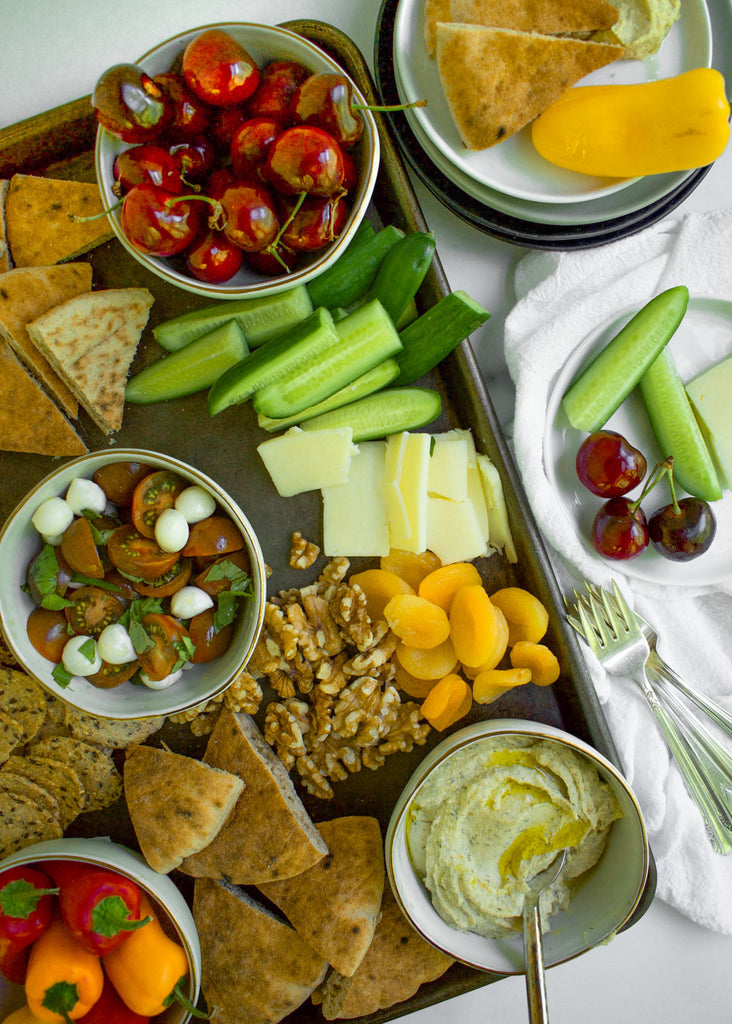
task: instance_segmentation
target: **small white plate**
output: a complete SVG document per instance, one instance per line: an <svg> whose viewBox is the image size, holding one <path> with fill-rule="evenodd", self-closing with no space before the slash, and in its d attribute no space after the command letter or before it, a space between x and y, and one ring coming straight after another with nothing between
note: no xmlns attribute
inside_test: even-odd
<svg viewBox="0 0 732 1024"><path fill-rule="evenodd" d="M410 123L416 121L433 144L453 166L479 184L504 194L537 203L580 203L612 195L639 180L635 179L595 178L558 168L541 158L532 145L529 131L525 129L496 146L477 152L467 150L459 138L442 89L435 60L427 56L424 40L424 0L401 0L395 17L393 51L395 68L401 81L402 102L413 102L426 97L427 106L411 110ZM629 84L673 76L695 67L710 66L712 45L711 28L705 0L684 0L679 18L657 54L645 61L617 61L582 79L583 84ZM657 176L663 195L670 190L669 175Z"/></svg>
<svg viewBox="0 0 732 1024"><path fill-rule="evenodd" d="M595 329L565 365L555 382L548 406L544 442L545 471L556 492L557 499L588 551L602 563L629 577L657 584L680 586L701 586L710 585L732 577L732 492L725 491L722 498L711 506L717 522L717 535L706 553L688 562L675 562L660 555L651 545L635 559L626 560L600 559L591 542L592 520L604 501L583 487L576 474L574 457L587 434L571 426L561 406L561 398L578 372L618 331L637 309L633 309ZM732 353L732 302L692 297L685 317L668 345L681 377L685 382ZM662 456L652 431L640 396L636 388L607 423L606 427L623 435L646 456L649 473ZM643 503L647 515L670 500L668 486L661 481ZM629 496L637 496L641 491L638 487ZM677 487L677 497L686 493Z"/></svg>

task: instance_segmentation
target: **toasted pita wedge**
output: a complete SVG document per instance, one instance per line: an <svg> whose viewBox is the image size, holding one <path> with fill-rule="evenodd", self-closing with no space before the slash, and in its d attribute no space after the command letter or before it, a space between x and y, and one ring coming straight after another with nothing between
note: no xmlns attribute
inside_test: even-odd
<svg viewBox="0 0 732 1024"><path fill-rule="evenodd" d="M4 273L8 271L12 268L12 260L9 247L7 243L7 228L5 211L6 199L10 182L3 178L0 182L0 273Z"/></svg>
<svg viewBox="0 0 732 1024"><path fill-rule="evenodd" d="M48 311L75 296L90 291L92 282L92 267L87 263L80 262L48 267L24 267L11 270L3 276L0 288L0 337L7 341L31 372L38 376L51 395L72 419L78 415L78 402L72 393L31 340L26 329L27 324Z"/></svg>
<svg viewBox="0 0 732 1024"><path fill-rule="evenodd" d="M439 978L454 962L422 938L412 927L402 913L387 883L383 895L381 918L376 927L372 943L353 977L347 978L334 971L330 973L317 995L325 1019L330 1020L363 1017L410 998L422 984Z"/></svg>
<svg viewBox="0 0 732 1024"><path fill-rule="evenodd" d="M197 855L188 857L180 866L180 871L199 877L226 878L237 884L257 884L300 874L322 860L328 852L326 844L310 819L285 768L269 746L250 717L223 709L208 742L204 758L206 763L240 776L247 784L229 818L215 839Z"/></svg>
<svg viewBox="0 0 732 1024"><path fill-rule="evenodd" d="M178 754L166 749L143 745L130 747L125 761L123 775L126 802L142 854L153 869L165 874L179 865L183 859L206 846L214 837L225 821L245 785L240 778L205 764L197 759Z"/></svg>
<svg viewBox="0 0 732 1024"><path fill-rule="evenodd" d="M148 318L153 297L146 288L107 289L79 295L52 309L27 325L27 331L33 343L48 360L102 431L107 434L118 430L122 424L127 375Z"/></svg>
<svg viewBox="0 0 732 1024"><path fill-rule="evenodd" d="M28 452L51 456L85 454L88 449L70 424L46 394L32 379L6 343L0 340L0 449L5 451Z"/></svg>
<svg viewBox="0 0 732 1024"><path fill-rule="evenodd" d="M262 893L282 911L299 934L341 974L349 976L353 975L370 945L380 910L384 884L383 840L377 818L354 816L338 818L315 825L329 849L329 854L315 866L295 877L258 886Z"/></svg>
<svg viewBox="0 0 732 1024"><path fill-rule="evenodd" d="M437 23L437 62L441 81L455 125L465 146L472 150L482 150L501 142L521 129L584 76L622 56L624 48L576 39L451 23Z"/></svg>
<svg viewBox="0 0 732 1024"><path fill-rule="evenodd" d="M448 22L456 20L451 15L451 0L425 0L424 21L424 39L427 52L430 57L434 57L436 52L436 28L438 22Z"/></svg>
<svg viewBox="0 0 732 1024"><path fill-rule="evenodd" d="M106 216L96 216L103 213L104 208L98 186L94 183L87 183L20 174L15 174L11 179L6 201L7 240L14 266L46 266L75 258L113 237L113 231ZM87 221L76 218L98 217Z"/></svg>
<svg viewBox="0 0 732 1024"><path fill-rule="evenodd" d="M327 969L327 962L310 948L290 926L234 885L200 877L194 887L193 914L201 944L202 966L202 991L210 1007L216 1006L215 1020L220 1024L276 1024L303 1003L322 980Z"/></svg>

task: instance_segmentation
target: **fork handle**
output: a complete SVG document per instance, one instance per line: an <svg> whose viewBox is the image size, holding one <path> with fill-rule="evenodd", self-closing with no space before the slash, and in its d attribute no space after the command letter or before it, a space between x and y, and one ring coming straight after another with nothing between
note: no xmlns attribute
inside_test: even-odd
<svg viewBox="0 0 732 1024"><path fill-rule="evenodd" d="M523 927L527 998L530 1024L548 1024L548 1013L540 917L538 904L525 908L523 912Z"/></svg>
<svg viewBox="0 0 732 1024"><path fill-rule="evenodd" d="M702 709L724 731L732 737L732 715L718 704L710 699L690 684L684 681L661 657L656 651L652 650L648 656L647 666L652 668L662 679L679 690L690 700Z"/></svg>

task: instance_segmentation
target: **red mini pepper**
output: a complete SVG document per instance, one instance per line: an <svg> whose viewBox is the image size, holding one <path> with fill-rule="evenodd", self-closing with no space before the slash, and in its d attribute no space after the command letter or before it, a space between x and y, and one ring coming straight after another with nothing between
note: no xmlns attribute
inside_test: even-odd
<svg viewBox="0 0 732 1024"><path fill-rule="evenodd" d="M123 944L132 932L148 922L148 917L140 918L140 890L135 882L110 869L93 867L85 863L72 861L46 861L44 867L59 886L59 905L62 917L69 931L86 950L99 956L105 955Z"/></svg>
<svg viewBox="0 0 732 1024"><path fill-rule="evenodd" d="M108 978L105 977L103 990L99 999L85 1015L77 1020L75 1024L148 1024L150 1018L136 1013L127 1007Z"/></svg>
<svg viewBox="0 0 732 1024"><path fill-rule="evenodd" d="M30 866L19 866L0 873L0 974L12 983L22 983L25 977L28 955L28 948L50 925L53 907L53 897L58 891L47 874Z"/></svg>

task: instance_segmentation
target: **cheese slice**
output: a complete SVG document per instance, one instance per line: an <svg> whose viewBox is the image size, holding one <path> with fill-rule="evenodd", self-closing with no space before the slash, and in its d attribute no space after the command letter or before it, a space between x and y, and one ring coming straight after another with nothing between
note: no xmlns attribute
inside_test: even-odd
<svg viewBox="0 0 732 1024"><path fill-rule="evenodd" d="M408 537L410 532L410 526L406 507L400 485L402 468L407 444L408 432L404 432L387 437L385 453L385 470L384 489L387 515L390 533L395 538ZM395 542L394 547L400 547Z"/></svg>
<svg viewBox="0 0 732 1024"><path fill-rule="evenodd" d="M306 432L296 426L284 433L261 443L257 449L280 496L287 497L304 492L342 484L348 480L353 454L359 449L352 443L353 431L351 427L328 428Z"/></svg>
<svg viewBox="0 0 732 1024"><path fill-rule="evenodd" d="M420 553L427 549L426 523L427 491L431 438L430 434L405 432L403 439L398 442L400 458L388 463L386 487L391 547L409 552Z"/></svg>
<svg viewBox="0 0 732 1024"><path fill-rule="evenodd" d="M450 499L454 501L467 501L468 469L468 443L465 437L453 432L446 433L434 435L429 465L428 484L428 494Z"/></svg>
<svg viewBox="0 0 732 1024"><path fill-rule="evenodd" d="M439 557L443 565L455 562L468 561L486 554L486 543L474 504L470 501L453 501L435 496L427 496L427 548Z"/></svg>
<svg viewBox="0 0 732 1024"><path fill-rule="evenodd" d="M487 455L479 454L476 460L485 498L489 523L490 544L497 550L502 550L507 560L512 563L517 563L517 555L510 528L508 513L503 493L502 483L499 472Z"/></svg>
<svg viewBox="0 0 732 1024"><path fill-rule="evenodd" d="M732 489L732 414L730 410L730 400L732 396L732 354L695 378L687 384L686 389L706 440L715 459L721 484L727 490Z"/></svg>
<svg viewBox="0 0 732 1024"><path fill-rule="evenodd" d="M327 557L346 556L380 557L389 553L390 542L385 495L385 461L386 443L382 441L361 442L352 456L348 478L344 483L323 488L323 548Z"/></svg>

